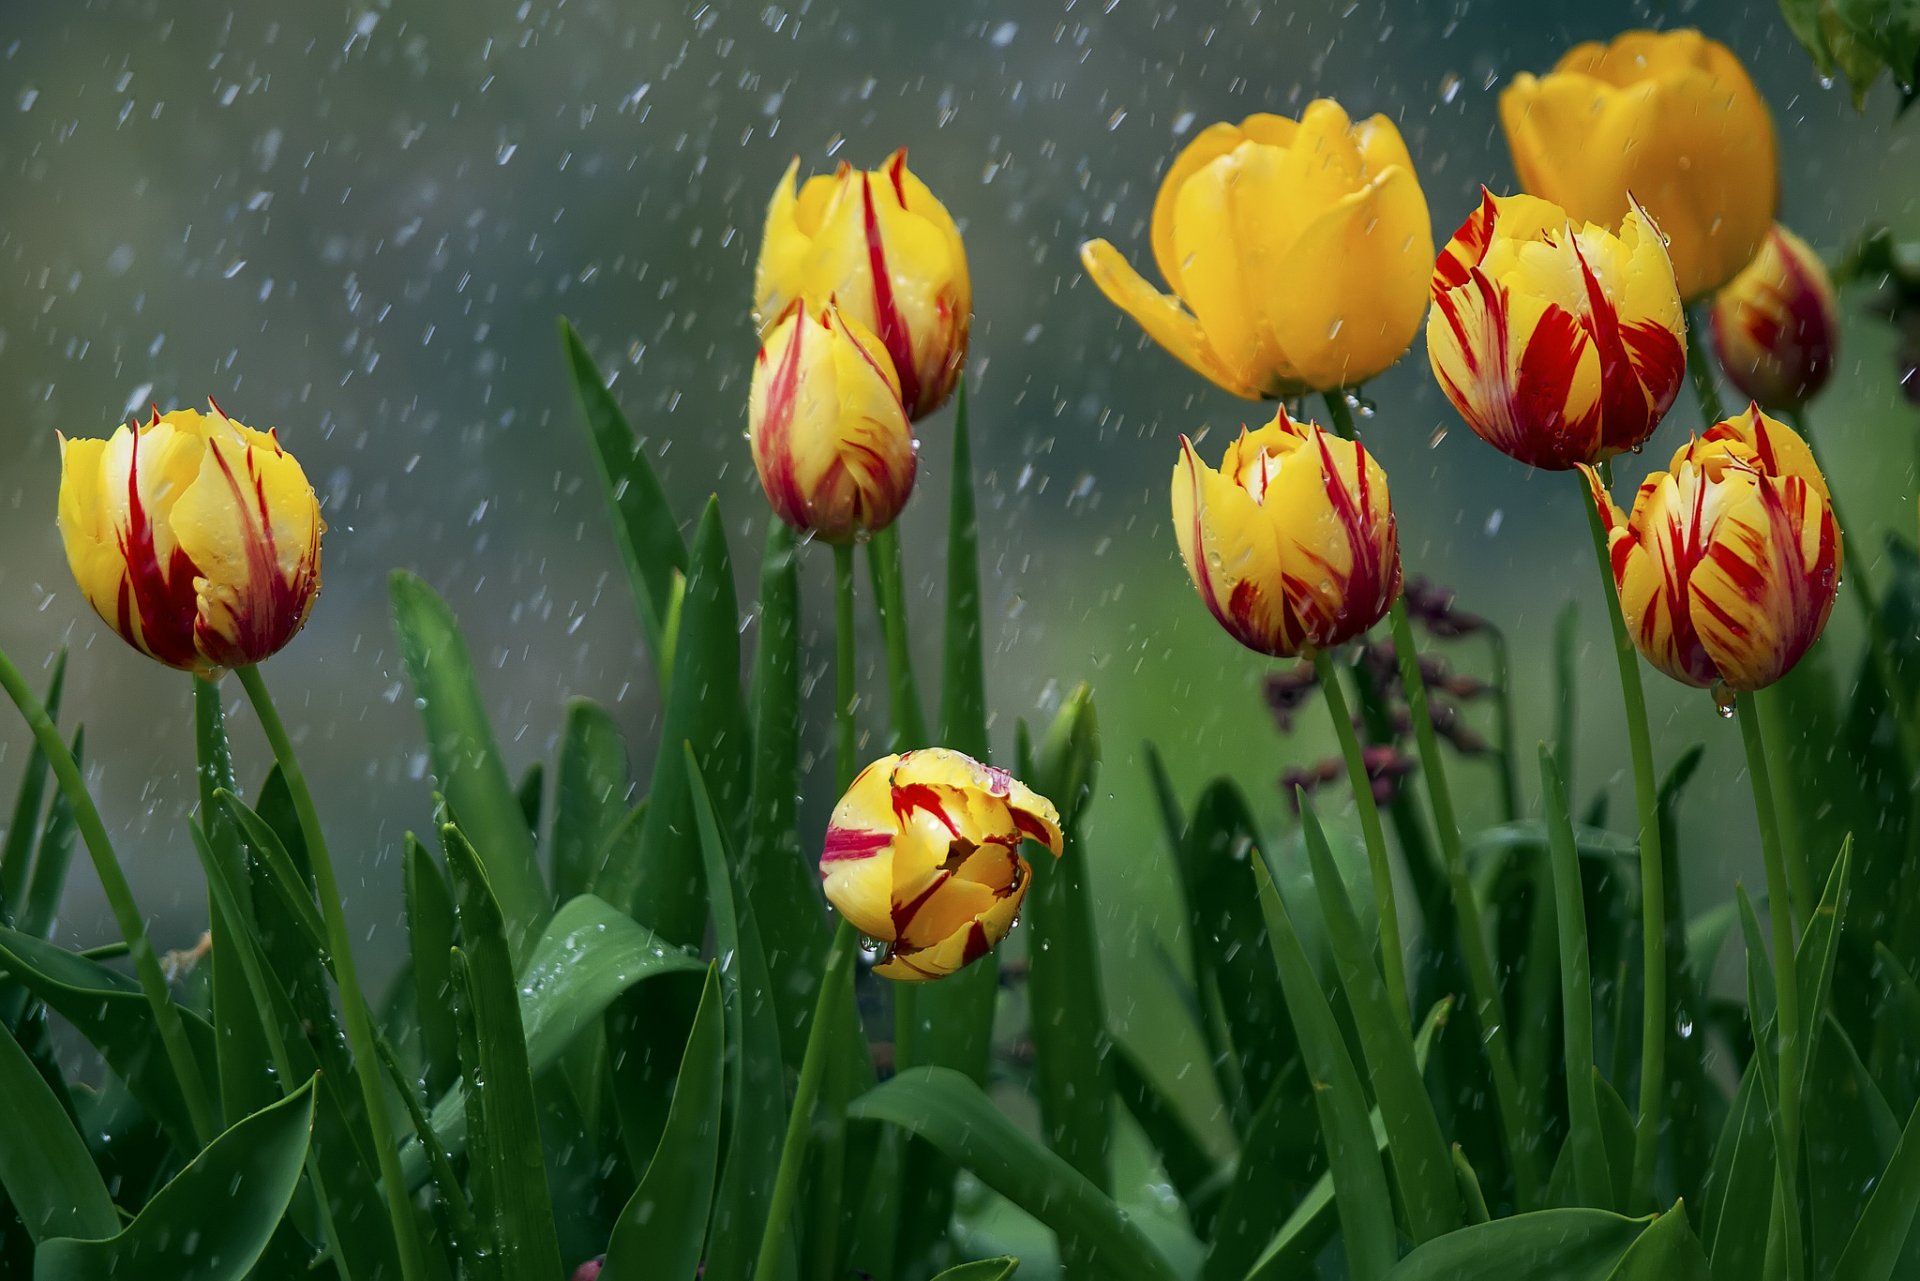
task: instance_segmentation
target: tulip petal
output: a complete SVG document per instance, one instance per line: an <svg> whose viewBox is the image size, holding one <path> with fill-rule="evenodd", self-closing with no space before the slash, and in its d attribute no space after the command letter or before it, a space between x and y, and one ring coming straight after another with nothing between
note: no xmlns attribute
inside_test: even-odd
<svg viewBox="0 0 1920 1281"><path fill-rule="evenodd" d="M1719 676L1711 656L1698 638L1687 585L1708 551L1711 533L1731 496L1725 487L1710 484L1704 471L1687 463L1670 473L1651 475L1643 485L1625 527L1615 523L1608 545L1624 619L1640 650L1654 666L1680 682L1705 689Z"/></svg>
<svg viewBox="0 0 1920 1281"><path fill-rule="evenodd" d="M1282 589L1283 562L1273 525L1243 487L1204 464L1184 435L1171 489L1173 522L1182 557L1205 605L1231 637L1257 652L1279 655L1298 653L1303 640L1301 626Z"/></svg>
<svg viewBox="0 0 1920 1281"><path fill-rule="evenodd" d="M1175 247L1181 262L1181 299L1190 308L1209 344L1240 384L1255 388L1261 395L1284 394L1296 378L1268 320L1262 290L1271 272L1260 266L1288 242L1258 225L1262 214L1276 212L1259 196L1273 189L1270 176L1288 153L1246 144L1213 161L1183 182L1176 199L1174 222Z"/></svg>
<svg viewBox="0 0 1920 1281"><path fill-rule="evenodd" d="M898 981L929 981L947 976L979 959L1002 941L1013 926L1031 881L1031 867L1022 859L1019 863L1015 890L992 904L979 918L961 925L945 937L924 948L895 948L873 971L880 976Z"/></svg>
<svg viewBox="0 0 1920 1281"><path fill-rule="evenodd" d="M1107 298L1136 321L1155 342L1192 369L1228 391L1249 399L1257 399L1260 393L1226 365L1212 347L1194 317L1184 310L1179 300L1155 290L1106 240L1094 240L1082 245L1082 262L1090 278Z"/></svg>
<svg viewBox="0 0 1920 1281"><path fill-rule="evenodd" d="M1716 528L1711 547L1690 581L1690 605L1695 629L1725 685L1736 690L1756 690L1772 683L1797 663L1823 629L1836 599L1841 557L1840 535L1829 503L1802 478L1758 476L1726 510Z"/></svg>
<svg viewBox="0 0 1920 1281"><path fill-rule="evenodd" d="M787 283L801 278L810 243L810 235L801 228L795 182L800 162L796 155L786 170L771 199L766 217L760 253L755 270L755 318L760 334L763 339L794 300ZM820 179L809 180L808 187L813 190Z"/></svg>

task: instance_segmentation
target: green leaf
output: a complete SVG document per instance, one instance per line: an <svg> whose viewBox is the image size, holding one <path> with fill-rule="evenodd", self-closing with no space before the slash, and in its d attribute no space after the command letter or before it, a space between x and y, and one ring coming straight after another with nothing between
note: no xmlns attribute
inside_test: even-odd
<svg viewBox="0 0 1920 1281"><path fill-rule="evenodd" d="M686 574L689 557L661 485L651 463L572 325L563 318L559 323L567 363L589 434L595 466L613 521L615 540L632 586L650 651L658 661L665 654L664 637L674 574Z"/></svg>
<svg viewBox="0 0 1920 1281"><path fill-rule="evenodd" d="M1117 1205L1075 1169L1009 1120L975 1084L951 1068L911 1068L855 1100L849 1107L850 1118L893 1124L931 1143L986 1184L1052 1229L1065 1247L1070 1241L1112 1281L1176 1281L1178 1274Z"/></svg>
<svg viewBox="0 0 1920 1281"><path fill-rule="evenodd" d="M1847 34L1874 54L1888 67L1906 97L1911 97L1920 73L1920 3L1915 0L1833 0L1832 9ZM1829 44L1834 33L1829 29Z"/></svg>
<svg viewBox="0 0 1920 1281"><path fill-rule="evenodd" d="M279 836L267 822L230 792L221 789L213 792L218 811L235 824L265 872L263 880L301 932L307 944L321 957L327 953L326 934L312 885L296 867Z"/></svg>
<svg viewBox="0 0 1920 1281"><path fill-rule="evenodd" d="M569 702L560 750L552 842L552 877L556 905L593 890L600 871L596 863L611 836L629 811L630 774L625 743L610 715L591 700L575 699Z"/></svg>
<svg viewBox="0 0 1920 1281"><path fill-rule="evenodd" d="M542 762L535 760L527 766L516 789L516 798L525 824L529 831L537 833L540 829L545 772Z"/></svg>
<svg viewBox="0 0 1920 1281"><path fill-rule="evenodd" d="M88 1150L65 1107L24 1050L5 1027L0 1027L0 1098L6 1098L6 1124L0 1128L0 1185L34 1242L57 1236L101 1237L113 1234L120 1224L113 1202Z"/></svg>
<svg viewBox="0 0 1920 1281"><path fill-rule="evenodd" d="M1385 1275L1398 1255L1398 1242L1386 1180L1371 1134L1366 1097L1324 991L1320 987L1285 906L1263 862L1253 863L1260 904L1293 1023L1310 1077L1328 1156L1349 1266L1354 1281L1369 1281Z"/></svg>
<svg viewBox="0 0 1920 1281"><path fill-rule="evenodd" d="M690 1281L698 1273L719 1160L724 1058L723 1008L717 969L710 965L698 1009L685 1050L664 1133L643 1176L614 1227L603 1274L604 1281Z"/></svg>
<svg viewBox="0 0 1920 1281"><path fill-rule="evenodd" d="M1125 1045L1116 1041L1112 1048L1110 1065L1117 1096L1142 1130L1192 1220L1197 1236L1204 1240L1214 1236L1215 1209L1220 1205L1220 1166L1175 1105L1154 1082L1145 1064Z"/></svg>
<svg viewBox="0 0 1920 1281"><path fill-rule="evenodd" d="M159 1038L151 1007L136 982L110 969L18 931L0 928L0 964L45 1004L68 1021L98 1051L142 1105L184 1153L198 1148L186 1103ZM178 1011L190 1046L204 1073L210 1073L214 1065L213 1031L202 1017L183 1008Z"/></svg>
<svg viewBox="0 0 1920 1281"><path fill-rule="evenodd" d="M438 1098L459 1079L458 1033L449 1003L452 995L449 953L455 944L455 914L451 890L429 851L409 832L403 843L403 876L409 947L416 998L419 1048L423 1083L430 1098Z"/></svg>
<svg viewBox="0 0 1920 1281"><path fill-rule="evenodd" d="M405 571L394 571L389 581L393 617L425 727L434 774L465 834L477 852L506 912L506 939L514 960L523 960L550 913L551 900L538 868L534 843L498 749L466 647L450 608L424 581Z"/></svg>
<svg viewBox="0 0 1920 1281"><path fill-rule="evenodd" d="M1901 1136L1899 1123L1880 1095L1845 1032L1829 1017L1814 1045L1805 1084L1803 1122L1806 1174L1800 1187L1809 1210L1810 1276L1831 1278L1855 1231L1864 1207L1861 1194L1877 1182L1895 1154Z"/></svg>
<svg viewBox="0 0 1920 1281"><path fill-rule="evenodd" d="M1411 1036L1395 1017L1382 976L1344 888L1344 882L1313 807L1301 793L1300 803L1305 839L1322 913L1388 1139L1392 1173L1412 1240L1421 1243L1462 1225L1462 1213L1447 1146L1413 1054Z"/></svg>
<svg viewBox="0 0 1920 1281"><path fill-rule="evenodd" d="M1581 879L1564 789L1550 753L1542 746L1540 761L1554 878L1557 933L1559 942L1564 1045L1566 1050L1569 1129L1568 1142L1577 1197L1585 1205L1610 1209L1613 1203L1611 1175L1595 1089L1591 995L1588 942Z"/></svg>
<svg viewBox="0 0 1920 1281"><path fill-rule="evenodd" d="M1829 1012L1832 985L1848 898L1852 841L1850 834L1843 842L1820 899L1807 922L1796 947L1797 976L1800 998L1802 1043L1809 1063L1817 1055L1821 1033ZM1804 1083L1802 1098L1804 1108L1811 1085L1811 1081Z"/></svg>
<svg viewBox="0 0 1920 1281"><path fill-rule="evenodd" d="M732 832L745 813L750 743L739 691L739 620L727 543L717 500L710 500L699 523L687 584L680 645L664 713L658 753L630 881L623 883L611 874L602 897L627 910L670 942L697 946L705 929L706 899L702 891L700 858L681 742L691 742L701 770L714 789L713 800Z"/></svg>
<svg viewBox="0 0 1920 1281"><path fill-rule="evenodd" d="M1667 1213L1659 1214L1627 1251L1609 1277L1609 1281L1709 1281L1710 1273L1707 1259L1688 1222L1684 1201L1678 1201Z"/></svg>
<svg viewBox="0 0 1920 1281"><path fill-rule="evenodd" d="M1015 1275L1019 1265L1019 1260L1011 1256L967 1263L949 1269L939 1274L933 1281L1007 1281Z"/></svg>
<svg viewBox="0 0 1920 1281"><path fill-rule="evenodd" d="M36 742L31 748L23 769L12 815L7 827L4 845L0 845L0 913L15 920L29 883L29 872L50 763ZM57 724L64 686L67 652L63 647L54 657L44 708L49 719Z"/></svg>
<svg viewBox="0 0 1920 1281"><path fill-rule="evenodd" d="M1916 1210L1920 1210L1920 1105L1913 1110L1884 1172L1872 1190L1845 1249L1831 1275L1835 1281L1892 1281L1910 1241Z"/></svg>
<svg viewBox="0 0 1920 1281"><path fill-rule="evenodd" d="M263 1254L290 1201L305 1164L313 1123L312 1081L284 1099L236 1123L205 1148L151 1200L122 1232L100 1239L56 1238L42 1242L35 1261L34 1281L95 1281L107 1277L193 1278L197 1281L241 1281Z"/></svg>
<svg viewBox="0 0 1920 1281"><path fill-rule="evenodd" d="M77 829L70 799L61 791L55 791L36 849L32 872L19 922L22 931L43 938L49 935L57 913L71 863ZM71 755L84 768L85 732L84 727L76 729L71 742Z"/></svg>
<svg viewBox="0 0 1920 1281"><path fill-rule="evenodd" d="M1702 1234L1707 1245L1715 1281L1746 1281L1763 1274L1765 1232L1754 1230L1755 1208L1766 1205L1772 1194L1774 1170L1773 1134L1755 1064L1750 1061L1742 1076L1719 1139L1704 1189L1705 1197Z"/></svg>
<svg viewBox="0 0 1920 1281"><path fill-rule="evenodd" d="M1559 1208L1521 1214L1461 1229L1410 1252L1389 1274L1390 1281L1479 1281L1496 1276L1502 1281L1613 1281L1624 1258L1654 1220L1625 1218L1608 1211L1586 1208Z"/></svg>
<svg viewBox="0 0 1920 1281"><path fill-rule="evenodd" d="M885 741L886 751L895 752L931 745L912 664L899 527L895 523L875 533L867 545L870 575L883 636L889 697L889 729Z"/></svg>
<svg viewBox="0 0 1920 1281"><path fill-rule="evenodd" d="M1322 1181L1327 1183L1324 1207L1331 1211L1331 1191L1312 1090L1303 1067L1295 1059L1267 1093L1265 1102L1241 1134L1230 1180L1221 1199L1201 1273L1203 1281L1237 1281L1262 1261L1292 1216ZM1330 1213L1311 1225L1314 1237L1323 1247L1336 1226Z"/></svg>
<svg viewBox="0 0 1920 1281"><path fill-rule="evenodd" d="M545 1168L530 1063L504 917L478 855L457 826L443 827L442 839L454 887L466 974L465 991L477 1049L475 1061L463 1062L469 1119L478 1113L487 1141L471 1149L470 1177L476 1220L490 1236L504 1281L549 1281L563 1274Z"/></svg>

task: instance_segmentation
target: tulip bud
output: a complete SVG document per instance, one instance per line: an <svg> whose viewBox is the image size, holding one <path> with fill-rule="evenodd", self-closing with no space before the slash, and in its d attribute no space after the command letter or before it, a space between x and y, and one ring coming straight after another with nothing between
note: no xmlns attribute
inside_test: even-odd
<svg viewBox="0 0 1920 1281"><path fill-rule="evenodd" d="M1012 928L1032 879L1032 867L1019 852L1023 840L1039 841L1058 857L1064 846L1058 815L1052 803L1007 774L953 750L934 748L883 757L863 770L833 809L819 865L828 901L866 936L881 942L886 950L874 973L900 981L927 981L951 974L989 952Z"/></svg>
<svg viewBox="0 0 1920 1281"><path fill-rule="evenodd" d="M1685 319L1671 264L1658 230L1637 206L1628 209L1617 235L1598 225L1575 226L1560 207L1532 196L1495 197L1484 189L1482 203L1439 256L1432 276L1433 307L1427 325L1428 351L1437 382L1476 435L1520 462L1552 471L1595 463L1639 446L1653 433L1680 390L1685 370Z"/></svg>
<svg viewBox="0 0 1920 1281"><path fill-rule="evenodd" d="M900 397L910 419L917 421L935 411L950 396L963 370L969 341L972 296L964 245L952 216L908 167L903 147L877 171L858 171L843 162L832 176L814 176L796 190L797 158L790 165L770 204L755 279L755 313L764 339L797 299L814 308L832 298L848 316L878 337L897 374Z"/></svg>
<svg viewBox="0 0 1920 1281"><path fill-rule="evenodd" d="M1676 680L1697 687L1757 691L1781 678L1817 639L1830 614L1838 591L1843 548L1826 483L1803 439L1755 406L1711 427L1676 453L1668 471L1651 474L1640 486L1630 517L1615 507L1592 468L1585 470L1604 524L1623 615L1635 643L1649 662Z"/></svg>
<svg viewBox="0 0 1920 1281"><path fill-rule="evenodd" d="M1366 631L1384 615L1400 592L1403 575L1385 473L1359 443L1332 436L1313 423L1297 424L1281 408L1272 422L1229 443L1218 472L1204 464L1184 435L1172 482L1172 515L1183 559L1205 603L1229 634L1252 650L1276 657L1293 657L1337 645Z"/></svg>
<svg viewBox="0 0 1920 1281"><path fill-rule="evenodd" d="M1819 257L1796 234L1776 224L1753 261L1716 296L1711 313L1716 353L1727 376L1749 398L1769 408L1796 409L1817 394L1832 373L1839 332L1839 318L1833 285Z"/></svg>
<svg viewBox="0 0 1920 1281"><path fill-rule="evenodd" d="M756 361L750 388L750 438L755 465L772 509L791 527L840 543L885 528L893 522L911 494L916 468L914 441L885 350L871 331L832 305L811 313L796 303L770 331Z"/></svg>
<svg viewBox="0 0 1920 1281"><path fill-rule="evenodd" d="M1104 239L1082 245L1082 263L1099 289L1173 355L1229 392L1249 398L1276 398L1357 385L1398 361L1416 334L1426 301L1422 285L1433 256L1429 212L1403 140L1392 122L1380 114L1356 125L1332 99L1311 102L1298 121L1264 113L1207 128L1179 154L1163 179L1152 214L1151 247L1168 292L1156 290Z"/></svg>
<svg viewBox="0 0 1920 1281"><path fill-rule="evenodd" d="M1518 174L1525 190L1560 205L1577 221L1612 225L1628 213L1633 199L1638 200L1666 232L1682 298L1702 299L1732 279L1756 254L1772 225L1778 187L1776 140L1768 109L1743 65L1727 47L1692 30L1654 31L1626 31L1608 44L1584 43L1568 51L1545 77L1520 74L1500 97L1500 113Z"/></svg>
<svg viewBox="0 0 1920 1281"><path fill-rule="evenodd" d="M214 404L210 416L189 409L154 415L147 424L119 428L109 440L61 438L62 464L58 522L76 584L96 610L133 647L169 666L211 677L225 668L259 663L284 647L301 628L320 588L320 537L324 529L316 497L299 464L271 432L258 432L231 420Z"/></svg>

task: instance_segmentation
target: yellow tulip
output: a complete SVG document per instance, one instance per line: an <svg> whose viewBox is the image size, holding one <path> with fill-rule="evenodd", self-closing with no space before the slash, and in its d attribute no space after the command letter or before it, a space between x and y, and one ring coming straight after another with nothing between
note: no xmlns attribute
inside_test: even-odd
<svg viewBox="0 0 1920 1281"><path fill-rule="evenodd" d="M1038 841L1058 857L1064 848L1055 806L1006 773L953 750L934 748L887 756L863 769L832 812L819 865L828 901L867 937L884 944L885 953L874 973L900 981L927 981L951 974L989 952L1012 928L1032 879L1032 867L1019 852L1024 840Z"/></svg>
<svg viewBox="0 0 1920 1281"><path fill-rule="evenodd" d="M1629 31L1605 45L1590 41L1569 50L1546 77L1521 74L1501 95L1499 110L1522 187L1563 207L1576 221L1615 225L1628 213L1630 192L1666 232L1682 298L1703 298L1732 279L1760 248L1774 217L1778 185L1775 135L1768 109L1740 61L1722 44L1689 29L1665 32Z"/></svg>
<svg viewBox="0 0 1920 1281"><path fill-rule="evenodd" d="M814 309L830 301L878 337L896 369L902 402L915 422L933 412L950 396L963 370L969 341L972 295L964 246L957 226L945 207L907 166L903 147L877 171L860 171L843 162L832 176L816 175L797 188L798 157L790 165L771 201L756 271L755 312L763 339L797 299Z"/></svg>
<svg viewBox="0 0 1920 1281"><path fill-rule="evenodd" d="M1298 121L1264 113L1206 128L1179 154L1162 182L1151 217L1153 255L1170 292L1158 292L1104 239L1082 245L1082 263L1099 289L1169 352L1226 390L1251 399L1284 397L1357 385L1399 360L1418 331L1433 252L1428 208L1400 133L1384 115L1353 124L1338 103L1323 98L1310 103Z"/></svg>
<svg viewBox="0 0 1920 1281"><path fill-rule="evenodd" d="M909 497L916 473L914 442L885 349L859 322L830 305L812 314L796 303L769 333L754 365L749 400L750 438L756 469L773 510L791 527L840 543L890 526Z"/></svg>
<svg viewBox="0 0 1920 1281"><path fill-rule="evenodd" d="M1657 426L1679 392L1685 373L1685 319L1671 264L1657 228L1637 206L1629 208L1617 235L1600 225L1575 226L1558 206L1533 196L1496 197L1484 191L1481 205L1442 252L1434 269L1427 337L1430 360L1440 386L1475 433L1508 455L1533 466L1560 471L1640 447Z"/></svg>
<svg viewBox="0 0 1920 1281"><path fill-rule="evenodd" d="M1711 315L1716 352L1726 374L1742 392L1765 407L1790 409L1805 404L1823 387L1833 370L1839 334L1839 317L1833 284L1819 257L1796 234L1777 224L1752 262L1716 296Z"/></svg>
<svg viewBox="0 0 1920 1281"><path fill-rule="evenodd" d="M211 415L191 410L157 413L145 424L119 428L109 440L61 438L62 466L58 520L72 573L91 605L130 645L169 666L210 676L225 668L259 663L286 645L302 626L320 587L320 537L324 529L316 497L297 460L283 449L273 433L256 431L230 419L213 403Z"/></svg>
<svg viewBox="0 0 1920 1281"><path fill-rule="evenodd" d="M1337 645L1366 631L1384 615L1401 592L1402 568L1385 473L1359 443L1333 436L1314 423L1296 424L1281 408L1274 421L1229 443L1218 472L1204 464L1184 435L1172 482L1172 516L1182 556L1204 602L1228 633L1250 649L1273 656L1294 656Z"/></svg>
<svg viewBox="0 0 1920 1281"><path fill-rule="evenodd" d="M1839 587L1843 549L1827 485L1806 443L1786 425L1762 413L1757 405L1714 425L1675 454L1668 471L1650 474L1638 491L1630 517L1615 507L1593 468L1584 469L1608 533L1610 557L1624 617L1635 643L1649 662L1676 680L1696 687L1748 691L1763 688L1786 674L1816 640L1830 615Z"/></svg>

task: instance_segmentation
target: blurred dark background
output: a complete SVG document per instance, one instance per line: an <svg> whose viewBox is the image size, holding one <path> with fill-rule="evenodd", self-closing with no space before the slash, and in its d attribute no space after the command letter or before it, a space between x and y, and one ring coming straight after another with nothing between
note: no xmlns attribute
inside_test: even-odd
<svg viewBox="0 0 1920 1281"><path fill-rule="evenodd" d="M1145 222L1160 172L1206 123L1334 95L1357 116L1384 111L1405 133L1442 243L1488 185L1513 188L1495 97L1512 73L1547 68L1569 44L1637 25L1698 25L1744 57L1773 109L1782 147L1781 216L1831 256L1869 219L1920 232L1914 119L1898 124L1884 84L1857 115L1842 88L1822 87L1770 4L1418 3L834 2L708 4L555 0L231 5L5 0L0 28L0 643L33 673L59 645L73 648L68 719L89 726L89 771L161 948L189 946L205 920L202 882L182 824L193 794L188 681L133 654L95 618L69 580L54 524L58 431L95 436L135 411L219 402L245 423L278 428L326 502L325 589L308 629L268 670L304 753L376 976L396 960L400 839L431 815L424 743L387 617L385 573L403 565L433 582L461 614L511 766L550 757L566 696L587 695L615 709L645 780L659 707L559 353L554 318L572 316L610 374L685 521L717 490L747 585L765 517L744 439L750 277L766 200L786 163L874 165L899 144L964 227L976 287L972 383L995 740L1009 746L1015 717L1046 718L1075 680L1094 682L1108 756L1084 847L1099 897L1110 1001L1123 1034L1167 1009L1150 940L1167 883L1137 747L1158 739L1183 790L1228 770L1279 823L1281 770L1332 750L1316 709L1293 739L1278 735L1257 696L1264 666L1220 633L1185 582L1165 516L1175 437L1266 418L1154 350L1081 276L1077 244L1101 234L1147 265ZM1569 597L1582 603L1579 801L1611 788L1616 816L1631 808L1619 703L1584 521L1568 477L1531 473L1477 442L1436 392L1420 346L1366 392L1379 408L1363 430L1390 473L1409 568L1451 584L1514 637L1522 748L1549 732L1551 621ZM1869 566L1886 524L1912 530L1915 415L1896 399L1888 336L1852 304L1840 379L1812 411L1850 516L1849 573ZM1682 830L1693 901L1718 901L1757 866L1737 736L1704 695L1649 676L1659 758L1709 744ZM922 424L923 478L904 527L924 680L933 684L951 410ZM61 935L78 944L112 932L90 873L77 861ZM811 678L827 665L825 553L806 563ZM1698 421L1685 396L1643 460L1625 459L1619 493ZM10 795L27 742L12 712L0 716L0 790ZM1459 767L1469 821L1492 816L1491 772ZM257 777L267 756L230 683L244 773ZM1850 597L1837 610L1834 639L1851 653L1862 629ZM817 818L832 798L815 770L806 801ZM808 743L828 743L823 682Z"/></svg>

